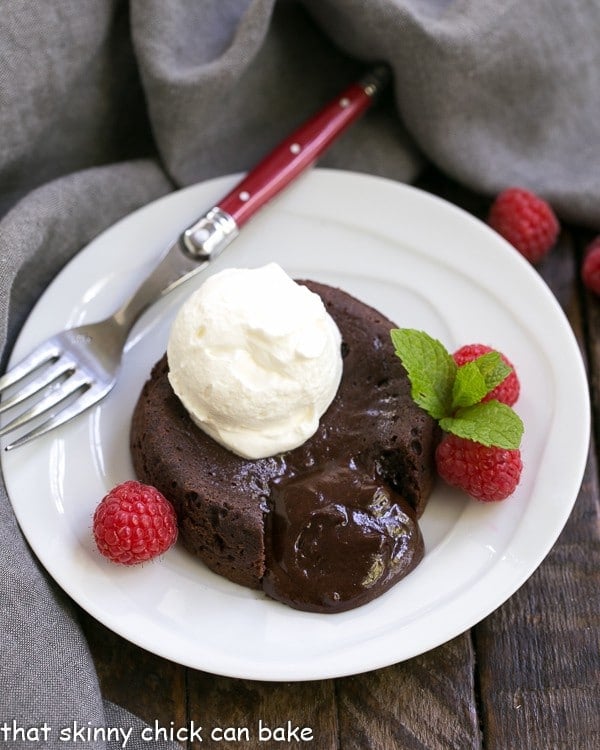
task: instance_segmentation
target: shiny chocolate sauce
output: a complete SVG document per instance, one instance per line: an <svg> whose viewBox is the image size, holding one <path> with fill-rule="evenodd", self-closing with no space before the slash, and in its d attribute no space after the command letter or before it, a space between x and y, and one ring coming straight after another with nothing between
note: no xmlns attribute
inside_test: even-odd
<svg viewBox="0 0 600 750"><path fill-rule="evenodd" d="M266 573L263 579L263 589L268 595L293 607L308 611L335 613L359 606L380 595L408 573L420 562L424 553L423 540L412 510L402 497L350 461L347 465L331 461L308 472L283 476L271 483L270 510L266 516Z"/></svg>

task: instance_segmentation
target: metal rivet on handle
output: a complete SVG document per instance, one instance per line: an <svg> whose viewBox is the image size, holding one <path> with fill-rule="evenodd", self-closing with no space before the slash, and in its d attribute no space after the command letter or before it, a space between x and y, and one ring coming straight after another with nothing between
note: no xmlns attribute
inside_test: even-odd
<svg viewBox="0 0 600 750"><path fill-rule="evenodd" d="M246 191L241 191L238 196L240 200L244 202L248 201L250 197L250 193Z"/></svg>

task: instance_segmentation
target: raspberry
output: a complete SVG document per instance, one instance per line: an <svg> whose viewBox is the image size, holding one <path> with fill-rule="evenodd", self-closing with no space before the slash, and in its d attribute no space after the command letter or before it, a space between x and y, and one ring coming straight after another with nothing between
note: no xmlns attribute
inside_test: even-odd
<svg viewBox="0 0 600 750"><path fill-rule="evenodd" d="M460 488L475 499L486 502L500 501L512 494L519 482L522 469L520 449L505 449L497 447L488 447L476 442L447 433L440 442L436 450L436 464L438 473L442 479L451 485Z"/></svg>
<svg viewBox="0 0 600 750"><path fill-rule="evenodd" d="M94 512L93 527L94 537L99 551L112 561L127 565L133 565L150 559L164 552L177 540L177 524L175 512L169 501L155 488L135 481L126 481L112 489L102 500Z"/></svg>
<svg viewBox="0 0 600 750"><path fill-rule="evenodd" d="M512 368L512 372L495 388L482 400L487 401L494 399L511 406L516 403L520 392L520 383L514 367L505 355L500 352L499 353L505 364ZM493 351L497 351L486 345L480 344L468 344L457 350L453 355L455 362L459 366L471 361L488 352Z"/></svg>
<svg viewBox="0 0 600 750"><path fill-rule="evenodd" d="M586 248L581 271L582 279L585 285L588 289L596 294L600 295L600 235L598 235Z"/></svg>
<svg viewBox="0 0 600 750"><path fill-rule="evenodd" d="M526 258L532 263L536 263L543 258L555 243L560 229L559 223L550 205L544 200L526 189L515 187L504 190L498 195L491 207L488 219L489 225L507 240Z"/></svg>

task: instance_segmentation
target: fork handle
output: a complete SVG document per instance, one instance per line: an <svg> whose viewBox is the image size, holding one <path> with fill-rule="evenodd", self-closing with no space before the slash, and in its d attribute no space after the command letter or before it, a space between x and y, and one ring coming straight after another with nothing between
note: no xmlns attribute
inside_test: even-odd
<svg viewBox="0 0 600 750"><path fill-rule="evenodd" d="M300 174L314 163L321 154L356 120L369 108L390 77L389 69L384 65L378 65L357 82L350 85L316 114L285 139L247 174L220 202L185 231L181 238L185 252L195 259L204 260L215 257L237 236L241 227L261 208Z"/></svg>

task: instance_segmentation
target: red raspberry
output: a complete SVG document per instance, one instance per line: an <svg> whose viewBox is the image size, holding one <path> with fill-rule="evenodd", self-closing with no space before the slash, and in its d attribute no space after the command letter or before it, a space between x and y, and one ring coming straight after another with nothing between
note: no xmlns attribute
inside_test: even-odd
<svg viewBox="0 0 600 750"><path fill-rule="evenodd" d="M132 480L118 485L105 496L96 509L93 521L93 532L98 549L105 556L115 562L131 565L148 560L164 552L177 540L177 524L175 512L170 502L155 488Z"/></svg>
<svg viewBox="0 0 600 750"><path fill-rule="evenodd" d="M494 399L511 406L515 404L519 396L520 390L520 383L514 367L505 355L500 352L499 353L505 364L512 368L512 372L495 388L482 400L487 401ZM457 350L453 355L456 364L460 366L477 358L482 355L491 351L498 351L486 345L480 344L468 344Z"/></svg>
<svg viewBox="0 0 600 750"><path fill-rule="evenodd" d="M588 289L596 294L600 295L600 234L586 247L581 273L583 282Z"/></svg>
<svg viewBox="0 0 600 750"><path fill-rule="evenodd" d="M523 188L513 187L505 190L498 195L491 207L488 219L488 224L516 248L523 256L533 263L540 261L555 244L560 228L559 223L550 205L544 200L533 193Z"/></svg>
<svg viewBox="0 0 600 750"><path fill-rule="evenodd" d="M519 482L522 469L521 450L491 447L447 433L440 442L436 450L436 463L438 475L449 484L458 487L476 499L485 502L500 501L512 494Z"/></svg>

